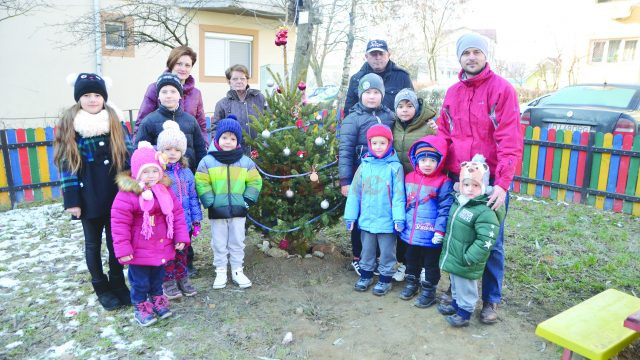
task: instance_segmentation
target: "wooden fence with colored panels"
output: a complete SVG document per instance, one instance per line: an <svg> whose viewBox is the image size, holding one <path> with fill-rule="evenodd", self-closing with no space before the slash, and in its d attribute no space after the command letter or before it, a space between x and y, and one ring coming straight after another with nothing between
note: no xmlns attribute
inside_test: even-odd
<svg viewBox="0 0 640 360"><path fill-rule="evenodd" d="M564 130L546 129L527 127L524 131L524 150L522 164L516 170L516 176L512 188L514 192L566 202L589 204L599 209L636 215L640 215L640 136L593 133Z"/></svg>
<svg viewBox="0 0 640 360"><path fill-rule="evenodd" d="M39 201L61 198L60 179L60 174L54 163L54 153L53 144L55 129L51 127L46 128L26 129L0 129L0 146L2 153L0 157L0 207L15 207L16 203ZM322 110L313 116L321 115L324 119L328 116L341 116L341 112L339 112L335 110ZM127 121L123 124L132 132L134 125L134 121ZM206 121L207 128L211 129L211 118L207 116ZM210 130L207 137L210 143L212 135Z"/></svg>

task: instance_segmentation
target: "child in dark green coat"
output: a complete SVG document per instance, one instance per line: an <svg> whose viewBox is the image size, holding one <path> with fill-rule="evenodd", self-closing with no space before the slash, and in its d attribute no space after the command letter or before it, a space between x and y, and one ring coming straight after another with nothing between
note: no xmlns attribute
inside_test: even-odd
<svg viewBox="0 0 640 360"><path fill-rule="evenodd" d="M494 245L500 229L500 224L504 215L503 211L493 211L487 204L488 196L492 190L489 184L489 168L485 161L484 155L476 154L470 162L461 163L460 183L453 187L459 186L459 192L450 210L446 234L440 258L440 268L450 274L451 287L453 299L451 304L440 304L437 310L444 315L448 315L445 320L455 327L468 326L470 318L478 300L477 280L481 278L491 250Z"/></svg>

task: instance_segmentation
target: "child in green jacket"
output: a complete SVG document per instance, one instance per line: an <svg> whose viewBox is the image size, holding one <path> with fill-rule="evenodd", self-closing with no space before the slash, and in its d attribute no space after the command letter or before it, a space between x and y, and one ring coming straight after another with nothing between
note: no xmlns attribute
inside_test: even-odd
<svg viewBox="0 0 640 360"><path fill-rule="evenodd" d="M476 154L470 162L461 163L460 182L453 187L460 192L450 210L446 233L440 258L440 268L450 274L451 289L453 300L452 304L439 304L438 311L444 315L449 315L445 318L449 324L455 327L468 326L470 318L478 300L477 280L481 278L491 250L494 245L500 229L500 224L504 215L503 211L493 211L487 204L488 196L492 190L489 184L489 168L482 155Z"/></svg>
<svg viewBox="0 0 640 360"><path fill-rule="evenodd" d="M243 271L245 228L247 210L249 206L257 202L262 185L262 180L253 161L242 152L242 127L232 115L217 122L217 132L209 148L209 153L200 162L195 176L196 182L196 188L201 202L208 211L211 227L212 239L211 243L214 254L214 264L216 275L213 286L214 289L220 289L225 287L227 282L227 266L230 261L232 273L232 281L242 288L249 288L252 284Z"/></svg>

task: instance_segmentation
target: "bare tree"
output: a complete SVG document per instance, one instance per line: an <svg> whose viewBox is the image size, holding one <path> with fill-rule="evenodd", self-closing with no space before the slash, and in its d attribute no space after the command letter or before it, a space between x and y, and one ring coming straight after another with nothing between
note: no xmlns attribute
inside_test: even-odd
<svg viewBox="0 0 640 360"><path fill-rule="evenodd" d="M562 63L561 54L558 54L557 57L549 57L545 59L536 65L536 72L540 78L546 90L557 90L560 78L560 74Z"/></svg>
<svg viewBox="0 0 640 360"><path fill-rule="evenodd" d="M38 8L49 6L42 0L0 0L0 22L11 18L27 14L29 12Z"/></svg>
<svg viewBox="0 0 640 360"><path fill-rule="evenodd" d="M296 44L294 60L292 67L291 86L295 86L300 81L306 81L308 67L309 67L310 58L314 47L312 35L313 34L314 24L317 20L315 16L313 0L303 0L303 8L298 10L298 23L296 37ZM306 22L302 23L300 20L300 13L305 10L307 14Z"/></svg>
<svg viewBox="0 0 640 360"><path fill-rule="evenodd" d="M328 55L337 50L340 45L346 43L346 30L349 22L345 22L342 15L346 13L346 2L343 0L335 0L317 4L316 13L323 21L315 28L313 39L314 46L312 49L312 55L310 59L310 66L314 74L317 86L323 86L323 79L322 77L325 61Z"/></svg>
<svg viewBox="0 0 640 360"><path fill-rule="evenodd" d="M342 73L338 96L337 102L339 107L345 106L344 105L349 82L349 74L351 63L351 55L355 39L356 18L357 14L359 0L352 0L349 9L349 25L347 30L346 39L347 39L345 53L343 63Z"/></svg>
<svg viewBox="0 0 640 360"><path fill-rule="evenodd" d="M439 54L445 44L449 22L453 19L460 6L464 4L467 0L411 0L412 7L411 11L415 13L415 17L420 28L425 51L427 56L427 65L431 81L437 82L437 65Z"/></svg>
<svg viewBox="0 0 640 360"><path fill-rule="evenodd" d="M180 7L176 7L174 0L122 0L120 3L103 8L102 14L109 14L109 20L125 22L133 20L133 26L119 34L124 38L123 42L129 45L150 44L172 48L183 45L189 45L188 28L197 12L201 7L204 1L198 0L182 1ZM94 41L95 35L95 24L92 16L85 15L62 24L73 36L73 41L62 45L67 46L73 45L78 41ZM99 31L106 35L106 27L101 27Z"/></svg>

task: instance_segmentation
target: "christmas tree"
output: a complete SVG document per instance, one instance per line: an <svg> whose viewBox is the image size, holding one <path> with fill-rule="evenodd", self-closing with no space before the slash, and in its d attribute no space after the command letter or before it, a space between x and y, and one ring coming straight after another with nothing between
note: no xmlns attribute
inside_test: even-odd
<svg viewBox="0 0 640 360"><path fill-rule="evenodd" d="M261 113L257 118L253 117L250 125L257 135L255 139L247 138L246 142L252 147L251 156L259 170L263 179L263 186L258 203L250 208L249 216L256 226L268 232L272 243L289 252L305 253L319 229L337 222L342 212L344 201L340 193L337 170L337 162L336 119L335 112L319 111L315 105L306 104L303 100L305 88L304 82L299 82L297 86L291 87L287 73L284 78L268 69L275 81L268 84L274 90L266 94L269 109ZM276 46L286 46L286 35L282 45L282 29L276 39ZM285 56L285 70L287 65Z"/></svg>

